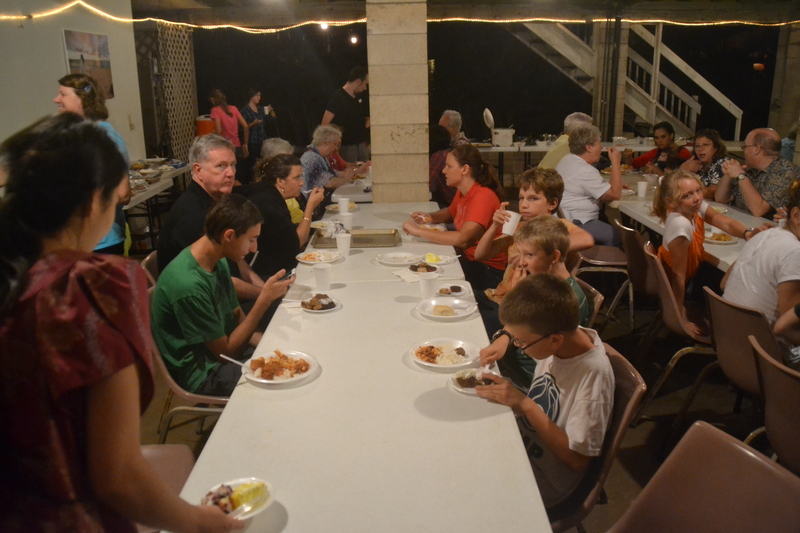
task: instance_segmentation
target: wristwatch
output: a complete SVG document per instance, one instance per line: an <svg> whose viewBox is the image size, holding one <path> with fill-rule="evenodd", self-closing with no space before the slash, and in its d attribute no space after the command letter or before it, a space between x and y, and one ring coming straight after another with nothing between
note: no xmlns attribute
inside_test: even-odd
<svg viewBox="0 0 800 533"><path fill-rule="evenodd" d="M505 330L501 328L493 334L492 338L492 342L496 341L496 340L502 336L507 336L509 339L509 341L513 340L511 334Z"/></svg>
<svg viewBox="0 0 800 533"><path fill-rule="evenodd" d="M747 178L747 175L744 173L740 173L736 178L737 182L741 182L743 179Z"/></svg>

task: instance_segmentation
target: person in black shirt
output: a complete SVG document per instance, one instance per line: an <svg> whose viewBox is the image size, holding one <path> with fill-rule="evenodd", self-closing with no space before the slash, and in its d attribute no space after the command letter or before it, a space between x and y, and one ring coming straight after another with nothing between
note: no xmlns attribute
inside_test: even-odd
<svg viewBox="0 0 800 533"><path fill-rule="evenodd" d="M368 145L369 136L368 131L370 124L369 117L364 108L365 104L359 95L366 90L369 82L367 69L363 67L354 67L349 73L347 82L331 96L322 119L321 125L327 125L332 123L340 127L342 131L342 145L339 151L342 158L347 162L368 161L370 157Z"/></svg>
<svg viewBox="0 0 800 533"><path fill-rule="evenodd" d="M258 252L252 265L254 272L264 280L284 268L288 272L297 265L296 257L309 238L312 213L324 198L324 189L320 187L313 189L309 194L302 219L298 225L293 224L286 199L298 197L303 184L302 167L299 157L289 154L279 154L263 162L256 168L255 183L238 188L236 192L242 194L257 206L264 219L258 241Z"/></svg>

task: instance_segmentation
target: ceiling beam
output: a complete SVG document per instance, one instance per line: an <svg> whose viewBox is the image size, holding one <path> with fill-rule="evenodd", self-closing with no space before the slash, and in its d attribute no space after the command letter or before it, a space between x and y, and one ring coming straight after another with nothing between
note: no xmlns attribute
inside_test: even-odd
<svg viewBox="0 0 800 533"><path fill-rule="evenodd" d="M136 11L136 0L133 0L134 18L150 17L202 25L229 24L246 27L261 28L283 27L311 20L344 21L361 19L366 16L365 1L309 2L289 2L259 6L250 5L194 9L176 9ZM708 23L735 20L765 23L778 23L800 20L800 1L772 1L758 3L731 1L660 1L638 2L621 7L619 14L624 19L647 20L657 19L687 23ZM456 3L452 1L434 0L428 2L428 19L460 18L494 20L522 19L538 17L552 19L587 20L614 16L614 11L598 2L575 1L569 2L534 1L525 5L516 2L502 3L470 4Z"/></svg>

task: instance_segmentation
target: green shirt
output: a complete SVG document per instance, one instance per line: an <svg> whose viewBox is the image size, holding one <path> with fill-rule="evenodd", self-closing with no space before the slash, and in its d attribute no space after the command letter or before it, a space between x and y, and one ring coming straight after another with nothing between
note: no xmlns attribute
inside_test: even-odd
<svg viewBox="0 0 800 533"><path fill-rule="evenodd" d="M223 260L217 263L212 272L203 270L187 246L160 274L152 300L151 313L151 322L154 338L173 379L187 391L196 392L206 380L210 372L220 363L204 343L230 335L238 324L232 312L239 306L227 262Z"/></svg>
<svg viewBox="0 0 800 533"><path fill-rule="evenodd" d="M593 310L585 294L578 284L574 277L570 276L566 280L577 297L580 309L580 326L587 327L590 318Z"/></svg>

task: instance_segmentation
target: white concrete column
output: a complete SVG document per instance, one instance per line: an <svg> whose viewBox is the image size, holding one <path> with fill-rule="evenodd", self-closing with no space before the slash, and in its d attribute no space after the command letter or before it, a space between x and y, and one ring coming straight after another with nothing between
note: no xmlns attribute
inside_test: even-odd
<svg viewBox="0 0 800 533"><path fill-rule="evenodd" d="M428 123L427 24L427 4L425 0L366 0L371 133L373 172L373 197L375 203L428 200Z"/></svg>

